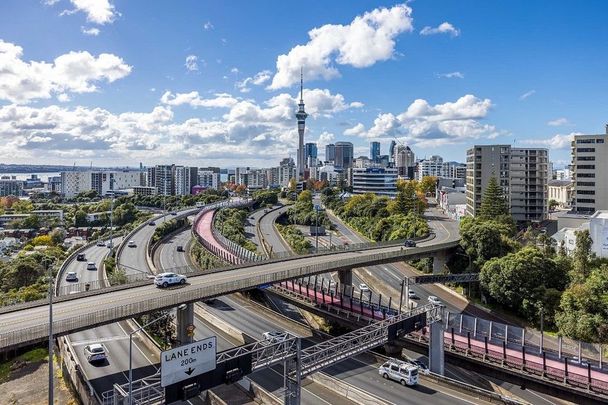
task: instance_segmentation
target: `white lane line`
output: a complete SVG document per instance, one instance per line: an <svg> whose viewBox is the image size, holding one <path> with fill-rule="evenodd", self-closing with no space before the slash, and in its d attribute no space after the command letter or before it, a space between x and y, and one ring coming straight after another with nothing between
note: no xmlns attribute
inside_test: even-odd
<svg viewBox="0 0 608 405"><path fill-rule="evenodd" d="M331 405L333 404L325 400L319 396L308 389L302 387L302 389L312 396L315 397L322 402L329 405ZM283 374L278 372L272 368L267 368L271 371L279 375L279 376L283 377ZM340 394L335 393L338 395ZM347 399L346 397L343 398Z"/></svg>
<svg viewBox="0 0 608 405"><path fill-rule="evenodd" d="M158 369L154 364L139 347L135 342L133 344L144 357L157 371ZM119 322L117 324L126 335L129 336L129 335Z"/></svg>
<svg viewBox="0 0 608 405"><path fill-rule="evenodd" d="M537 393L533 391L529 390L526 390L530 393L534 395L540 399L541 399L546 402L553 405L557 405L556 403L551 401Z"/></svg>

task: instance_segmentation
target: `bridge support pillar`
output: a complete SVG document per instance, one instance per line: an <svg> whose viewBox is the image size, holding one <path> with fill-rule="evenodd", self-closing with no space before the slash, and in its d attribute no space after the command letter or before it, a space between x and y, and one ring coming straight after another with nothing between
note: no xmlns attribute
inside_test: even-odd
<svg viewBox="0 0 608 405"><path fill-rule="evenodd" d="M445 266L447 262L447 254L446 252L442 250L443 251L438 251L433 258L433 274L442 274L444 271Z"/></svg>
<svg viewBox="0 0 608 405"><path fill-rule="evenodd" d="M343 286L349 286L345 289L345 293L348 294L351 290L352 292L352 283L353 279L352 274L352 270L341 270L343 271L338 271L338 275L340 284Z"/></svg>
<svg viewBox="0 0 608 405"><path fill-rule="evenodd" d="M396 345L386 342L383 347L387 355L392 356L399 357L402 351L402 348Z"/></svg>
<svg viewBox="0 0 608 405"><path fill-rule="evenodd" d="M193 341L194 323L194 303L189 303L183 310L179 309L176 312L176 328L178 344L181 345L189 344Z"/></svg>
<svg viewBox="0 0 608 405"><path fill-rule="evenodd" d="M429 346L429 367L430 371L437 374L444 375L444 327L443 322L435 322L430 325Z"/></svg>

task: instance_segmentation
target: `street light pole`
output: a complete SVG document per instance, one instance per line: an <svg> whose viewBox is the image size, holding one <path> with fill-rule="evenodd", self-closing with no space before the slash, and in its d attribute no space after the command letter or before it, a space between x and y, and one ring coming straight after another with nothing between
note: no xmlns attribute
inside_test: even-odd
<svg viewBox="0 0 608 405"><path fill-rule="evenodd" d="M48 291L49 299L49 333L48 352L49 358L48 393L48 401L49 405L54 405L54 383L53 352L53 311L52 307L53 301L53 285L52 268L53 267L49 266L48 260L45 260L45 265L47 269L49 281L49 293Z"/></svg>
<svg viewBox="0 0 608 405"><path fill-rule="evenodd" d="M133 380L132 371L132 344L133 346L132 338L134 334L142 330L146 327L163 319L167 317L171 314L169 312L149 322L129 333L129 375L128 380L129 378L128 399L128 405L133 405L132 390L132 384ZM187 304L182 304L176 308L179 310L187 309Z"/></svg>
<svg viewBox="0 0 608 405"><path fill-rule="evenodd" d="M544 340L544 307L541 307L540 312L540 329L541 327L540 336L540 352L542 355L543 350Z"/></svg>
<svg viewBox="0 0 608 405"><path fill-rule="evenodd" d="M315 238L315 253L318 253L318 237L319 231L318 226L319 212L319 208L317 204L315 207L316 215L316 219Z"/></svg>
<svg viewBox="0 0 608 405"><path fill-rule="evenodd" d="M402 310L401 311L403 300L403 292L404 288L405 280L402 280L401 283L401 288L400 295L399 306L398 311L399 315L401 314Z"/></svg>

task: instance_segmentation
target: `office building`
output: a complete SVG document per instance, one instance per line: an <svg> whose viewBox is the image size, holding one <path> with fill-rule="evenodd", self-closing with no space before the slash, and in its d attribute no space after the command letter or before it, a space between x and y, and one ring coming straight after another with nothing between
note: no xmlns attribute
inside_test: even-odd
<svg viewBox="0 0 608 405"><path fill-rule="evenodd" d="M361 194L372 193L379 196L386 196L392 198L396 197L397 191L396 183L398 178L397 169L393 168L373 167L368 167L360 168L356 167L352 169L352 178L353 194Z"/></svg>
<svg viewBox="0 0 608 405"><path fill-rule="evenodd" d="M572 154L571 175L574 182L572 207L575 212L581 214L592 214L596 211L601 210L608 210L608 125L606 125L606 134L594 135L575 135L572 144Z"/></svg>
<svg viewBox="0 0 608 405"><path fill-rule="evenodd" d="M146 171L146 180L145 185L149 187L155 187L156 185L156 167L148 167Z"/></svg>
<svg viewBox="0 0 608 405"><path fill-rule="evenodd" d="M379 163L380 153L380 142L374 141L370 143L370 152L369 159L374 163Z"/></svg>
<svg viewBox="0 0 608 405"><path fill-rule="evenodd" d="M20 180L17 180L15 176L11 177L7 176L2 176L0 179L0 196L22 196L24 188L24 182Z"/></svg>
<svg viewBox="0 0 608 405"><path fill-rule="evenodd" d="M361 168L370 167L372 164L371 160L368 157L364 156L360 156L354 160L354 164L353 167L357 168Z"/></svg>
<svg viewBox="0 0 608 405"><path fill-rule="evenodd" d="M453 162L444 162L442 167L441 174L442 177L453 178L466 179L466 163Z"/></svg>
<svg viewBox="0 0 608 405"><path fill-rule="evenodd" d="M47 191L57 193L61 193L61 176L50 176L52 177L48 177L47 187Z"/></svg>
<svg viewBox="0 0 608 405"><path fill-rule="evenodd" d="M315 143L306 143L305 146L305 159L307 162L309 158L317 159L318 155L318 151L317 144Z"/></svg>
<svg viewBox="0 0 608 405"><path fill-rule="evenodd" d="M467 175L466 179L467 215L475 216L480 209L483 194L491 177L495 177L502 188L512 216L515 221L532 221L536 222L544 220L547 214L548 150L540 148L513 148L509 145L476 145L467 151Z"/></svg>
<svg viewBox="0 0 608 405"><path fill-rule="evenodd" d="M394 164L397 169L399 177L410 179L414 179L416 163L414 154L412 150L408 146L402 145L398 145L394 150Z"/></svg>
<svg viewBox="0 0 608 405"><path fill-rule="evenodd" d="M395 161L396 144L395 140L392 140L389 147L389 162L394 165Z"/></svg>
<svg viewBox="0 0 608 405"><path fill-rule="evenodd" d="M333 163L335 160L335 144L327 144L325 150L325 161Z"/></svg>
<svg viewBox="0 0 608 405"><path fill-rule="evenodd" d="M293 178L295 179L297 174L297 170L294 162L292 158L285 158L280 161L278 172L278 176L277 180L279 185L285 187L289 184L289 181Z"/></svg>
<svg viewBox="0 0 608 405"><path fill-rule="evenodd" d="M437 155L433 155L428 159L424 159L418 162L416 173L416 178L419 182L423 177L430 176L439 177L443 175L443 158Z"/></svg>
<svg viewBox="0 0 608 405"><path fill-rule="evenodd" d="M336 169L341 169L345 170L353 166L354 148L352 142L336 142L335 147L335 156L334 165Z"/></svg>
<svg viewBox="0 0 608 405"><path fill-rule="evenodd" d="M137 186L133 187L133 193L134 195L143 196L152 196L157 194L157 192L156 187L148 186Z"/></svg>

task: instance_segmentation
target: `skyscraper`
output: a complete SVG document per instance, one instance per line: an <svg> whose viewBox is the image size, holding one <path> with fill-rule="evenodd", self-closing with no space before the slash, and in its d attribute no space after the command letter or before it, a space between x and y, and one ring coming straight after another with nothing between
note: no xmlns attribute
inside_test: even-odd
<svg viewBox="0 0 608 405"><path fill-rule="evenodd" d="M350 142L336 142L335 147L335 161L334 166L338 169L346 169L353 166L354 150L353 144Z"/></svg>
<svg viewBox="0 0 608 405"><path fill-rule="evenodd" d="M379 159L380 153L380 142L373 141L375 142L370 142L370 159L372 162L377 163Z"/></svg>
<svg viewBox="0 0 608 405"><path fill-rule="evenodd" d="M316 143L306 143L305 146L305 160L308 160L309 156L310 157L314 159L317 159L318 152L317 145Z"/></svg>
<svg viewBox="0 0 608 405"><path fill-rule="evenodd" d="M326 144L325 161L331 162L334 162L335 160L335 144L328 144L327 146Z"/></svg>
<svg viewBox="0 0 608 405"><path fill-rule="evenodd" d="M594 135L575 135L571 144L572 154L572 178L574 182L573 195L573 208L577 213L590 215L599 210L604 210L608 209L608 158L608 125L606 125L606 133Z"/></svg>
<svg viewBox="0 0 608 405"><path fill-rule="evenodd" d="M300 94L301 96L300 101L298 105L299 108L296 114L299 138L297 156L297 172L298 180L304 178L305 158L304 143L305 121L308 115L305 111L305 107L303 99L303 75L301 69L301 90Z"/></svg>
<svg viewBox="0 0 608 405"><path fill-rule="evenodd" d="M395 140L392 140L389 147L389 162L394 163L395 159L395 150L396 144Z"/></svg>

